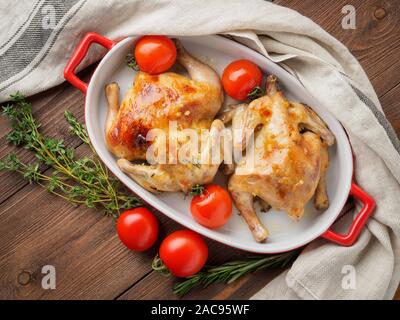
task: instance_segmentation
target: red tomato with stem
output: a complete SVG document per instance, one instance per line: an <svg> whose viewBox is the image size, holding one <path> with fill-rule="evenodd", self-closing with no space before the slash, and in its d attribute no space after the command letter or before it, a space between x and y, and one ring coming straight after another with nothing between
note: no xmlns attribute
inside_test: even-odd
<svg viewBox="0 0 400 320"><path fill-rule="evenodd" d="M191 203L191 212L193 217L197 222L206 227L211 228L218 228L224 225L228 221L231 216L232 212L232 202L231 198L229 194L225 189L218 185L207 185L204 189L202 193L193 197Z"/></svg>
<svg viewBox="0 0 400 320"><path fill-rule="evenodd" d="M158 235L158 223L156 217L147 209L143 207L139 207L123 212L117 220L117 232L120 239L123 244L130 249L136 251L144 251L148 249L156 242Z"/></svg>
<svg viewBox="0 0 400 320"><path fill-rule="evenodd" d="M243 59L234 61L227 66L224 70L222 77L222 84L224 89L228 95L235 99L240 100L246 100L254 88L260 86L262 81L262 73L260 69L257 65L250 61L245 59Z"/></svg>
<svg viewBox="0 0 400 320"><path fill-rule="evenodd" d="M150 74L158 74L166 71L172 67L175 62L177 54L177 50L175 45L173 41L169 38L165 36L150 35L148 36L144 36L137 41L134 52L136 62L141 70Z"/></svg>
<svg viewBox="0 0 400 320"><path fill-rule="evenodd" d="M161 244L159 251L159 257L172 274L178 277L188 277L193 275L200 271L207 261L208 255L208 248L205 242L201 236L193 231L189 230L180 230L174 232L166 237Z"/></svg>

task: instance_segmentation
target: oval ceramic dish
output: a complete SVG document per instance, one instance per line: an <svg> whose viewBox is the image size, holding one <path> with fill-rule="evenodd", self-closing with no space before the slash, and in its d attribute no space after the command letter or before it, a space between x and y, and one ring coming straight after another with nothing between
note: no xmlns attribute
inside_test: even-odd
<svg viewBox="0 0 400 320"><path fill-rule="evenodd" d="M323 212L317 212L310 202L306 207L305 213L301 221L295 221L283 212L271 210L267 213L259 213L260 218L270 231L270 235L265 243L257 243L235 209L231 219L224 227L214 230L208 229L198 224L192 217L190 211L190 197L185 198L182 193L172 193L152 194L144 189L118 168L116 159L108 150L105 143L105 119L107 108L104 90L105 84L116 81L120 86L123 95L131 85L134 78L134 71L125 65L125 56L133 51L137 37L130 37L116 42L94 33L88 33L79 44L64 71L65 78L86 95L85 108L85 119L88 132L93 145L99 156L106 165L125 185L151 205L182 225L212 239L233 247L257 253L274 253L287 251L304 245L321 236L342 245L350 245L354 243L375 205L374 200L353 182L353 161L351 148L347 136L339 122L311 96L295 78L279 66L260 54L238 43L220 36L179 37L185 48L194 56L213 67L220 75L227 64L236 59L246 58L254 62L266 73L277 75L281 87L288 98L311 106L326 123L336 138L336 143L329 149L330 163L327 179L330 207ZM98 65L88 85L75 76L75 70L86 54L91 43L98 43L109 51ZM363 205L346 235L337 234L330 229L342 210L350 193L361 201ZM218 176L215 182L223 184L223 176Z"/></svg>

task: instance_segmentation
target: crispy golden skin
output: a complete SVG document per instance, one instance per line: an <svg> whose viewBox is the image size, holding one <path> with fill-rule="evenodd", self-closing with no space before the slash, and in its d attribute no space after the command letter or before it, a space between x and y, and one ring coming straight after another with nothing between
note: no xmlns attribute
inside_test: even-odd
<svg viewBox="0 0 400 320"><path fill-rule="evenodd" d="M150 75L139 71L133 85L126 94L122 102L118 113L106 133L107 144L117 157L129 160L145 159L148 145L145 138L149 130L156 128L168 131L169 121L176 121L180 129L189 128L210 128L215 112L220 106L220 93L217 88L201 82L197 82L175 73L166 73L158 75Z"/></svg>
<svg viewBox="0 0 400 320"><path fill-rule="evenodd" d="M238 209L258 242L267 239L268 232L257 216L253 203L254 197L258 197L265 203L277 210L283 210L296 219L302 218L305 205L316 192L315 204L318 209L326 208L329 204L326 191L325 176L328 165L328 157L327 146L334 143L333 135L319 117L309 108L299 103L294 103L287 101L282 92L277 89L275 76L269 76L267 82L267 95L253 101L248 105L242 105L229 111L235 110L232 119L232 129L245 128L254 132L254 165L249 164L249 153L245 156L237 166L229 181L229 189ZM242 137L243 144L233 147L242 148L246 144L246 137Z"/></svg>
<svg viewBox="0 0 400 320"><path fill-rule="evenodd" d="M118 163L121 169L149 191L181 191L188 192L195 184L203 184L211 182L218 169L219 164L204 164L198 165L198 157L189 163L169 164L170 156L170 151L178 151L185 141L178 141L177 146L166 145L167 164L156 164L148 165L134 164L129 161L146 159L146 153L150 146L157 147L165 141L158 137L150 142L145 139L151 129L162 130L168 140L170 122L175 120L178 133L186 128L199 129L213 129L219 133L224 127L222 121L213 119L222 105L223 97L219 76L210 67L189 55L177 41L178 54L177 58L180 64L188 71L190 78L171 72L155 75L138 72L132 86L126 94L120 106L118 101L119 93L119 87L115 82L106 86L105 90L108 103L108 113L106 121L106 142L110 151L119 158ZM201 138L201 147L211 148L213 138L211 134Z"/></svg>

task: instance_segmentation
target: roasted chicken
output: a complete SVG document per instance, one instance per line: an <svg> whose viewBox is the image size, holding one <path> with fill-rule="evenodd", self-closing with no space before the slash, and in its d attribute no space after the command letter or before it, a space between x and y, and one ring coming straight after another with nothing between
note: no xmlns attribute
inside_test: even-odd
<svg viewBox="0 0 400 320"><path fill-rule="evenodd" d="M220 108L223 101L223 95L219 78L215 71L207 65L188 54L179 42L177 42L177 60L187 71L190 78L171 72L153 75L142 72L138 72L131 87L119 106L119 86L115 83L108 84L105 89L106 96L108 103L108 114L106 120L106 142L109 149L118 159L118 165L123 171L128 174L138 183L151 192L162 191L178 191L189 192L194 185L211 183L223 158L216 162L209 162L199 159L201 150L207 150L203 153L211 157L211 149L220 132L224 129L224 124L219 120L213 120ZM186 128L197 129L199 133L203 129L207 129L209 134L200 135L199 150L181 150L189 138L185 132ZM131 163L136 160L148 160L150 146L157 158L166 160L153 163ZM175 123L176 129L176 143L172 143L172 133L171 124ZM150 141L147 135L153 128L153 137ZM183 154L184 162L177 156ZM185 159L185 151L188 155Z"/></svg>
<svg viewBox="0 0 400 320"><path fill-rule="evenodd" d="M299 103L289 102L278 89L275 76L270 75L267 79L266 90L266 95L253 101L249 104L242 104L229 108L219 117L226 123L232 120L232 130L241 129L250 130L250 135L241 130L238 139L234 140L233 150L240 151L245 150L243 157L235 167L230 166L234 171L229 180L229 189L240 213L249 227L255 239L260 243L268 237L268 231L257 216L254 204L255 197L261 201L263 206L285 211L293 218L298 219L302 217L306 203L315 195L314 205L318 209L328 208L329 203L326 188L325 177L329 162L327 147L334 143L334 137L322 120L308 107Z"/></svg>

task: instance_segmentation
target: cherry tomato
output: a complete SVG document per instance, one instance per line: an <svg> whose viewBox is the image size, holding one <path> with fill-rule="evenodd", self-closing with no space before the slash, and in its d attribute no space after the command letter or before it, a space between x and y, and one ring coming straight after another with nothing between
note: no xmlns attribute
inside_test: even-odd
<svg viewBox="0 0 400 320"><path fill-rule="evenodd" d="M166 237L161 244L159 254L162 261L170 271L174 275L178 277L187 277L196 274L203 267L207 260L208 256L208 248L204 240L196 233L190 230L179 230Z"/></svg>
<svg viewBox="0 0 400 320"><path fill-rule="evenodd" d="M158 223L156 217L147 209L143 207L140 207L126 211L119 216L117 223L117 232L122 243L131 250L140 251L144 251L148 249L156 242L158 234Z"/></svg>
<svg viewBox="0 0 400 320"><path fill-rule="evenodd" d="M176 59L177 52L176 47L173 41L167 37L163 36L150 35L148 36L144 36L138 40L137 44L136 44L134 53L136 61L138 65L141 70L150 74L158 74L166 71L171 68L174 63Z"/></svg>
<svg viewBox="0 0 400 320"><path fill-rule="evenodd" d="M234 61L227 66L224 70L222 77L222 84L227 94L235 99L242 100L246 100L250 92L256 87L261 85L262 79L262 73L259 67L255 64L248 60L242 59Z"/></svg>
<svg viewBox="0 0 400 320"><path fill-rule="evenodd" d="M206 227L211 228L217 228L223 226L229 219L232 213L232 202L231 198L229 194L225 189L218 185L207 185L204 190L202 194L193 197L191 203L191 211L192 215L197 222Z"/></svg>

